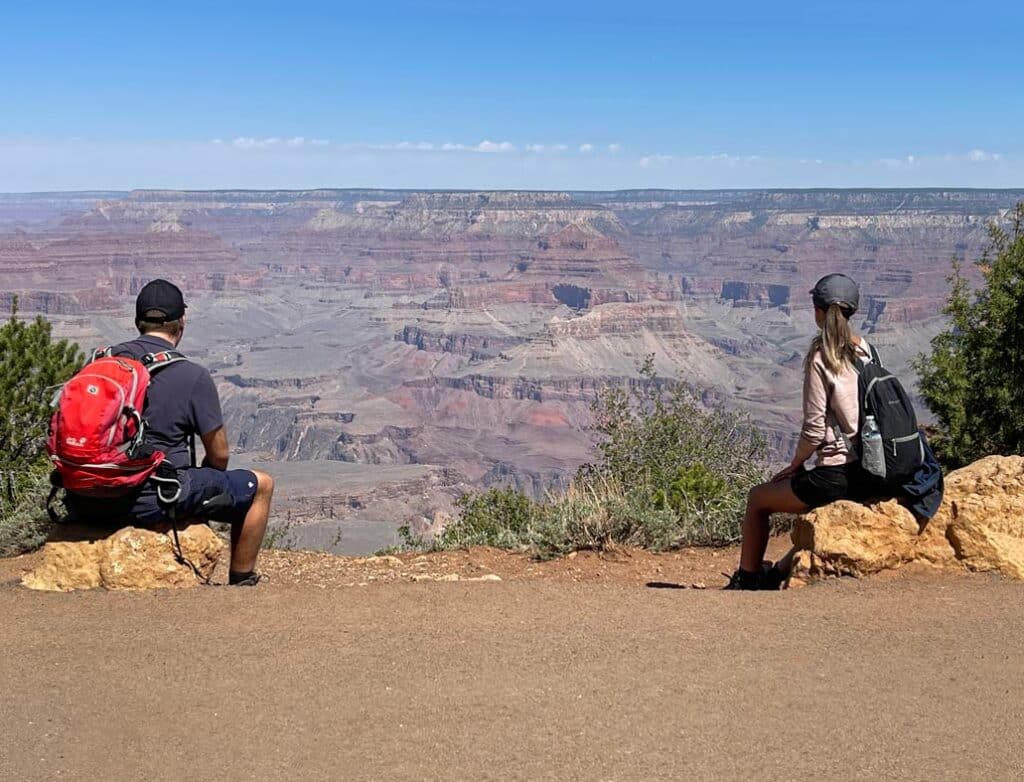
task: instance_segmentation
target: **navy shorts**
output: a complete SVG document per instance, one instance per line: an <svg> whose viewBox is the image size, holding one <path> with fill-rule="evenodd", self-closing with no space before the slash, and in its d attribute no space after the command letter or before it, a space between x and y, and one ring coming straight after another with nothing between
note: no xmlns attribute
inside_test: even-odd
<svg viewBox="0 0 1024 782"><path fill-rule="evenodd" d="M198 519L230 523L236 523L243 519L251 506L257 490L257 477L249 470L222 471L212 468L190 468L178 471L178 479L181 484L181 492L175 507L176 518L182 521ZM148 483L139 494L129 498L107 499L93 499L68 495L65 502L73 518L78 521L112 527L157 525L167 522L169 518L167 506L160 502L152 483Z"/></svg>
<svg viewBox="0 0 1024 782"><path fill-rule="evenodd" d="M791 488L798 499L811 508L815 508L842 499L860 502L870 499L888 496L892 494L879 479L865 471L858 460L842 465L818 466L810 470L802 468L791 478Z"/></svg>
<svg viewBox="0 0 1024 782"><path fill-rule="evenodd" d="M257 490L257 478L250 470L236 470L224 471L211 468L193 468L178 472L182 487L182 494L177 506L177 516L184 519L197 518L232 523L243 519L251 506Z"/></svg>

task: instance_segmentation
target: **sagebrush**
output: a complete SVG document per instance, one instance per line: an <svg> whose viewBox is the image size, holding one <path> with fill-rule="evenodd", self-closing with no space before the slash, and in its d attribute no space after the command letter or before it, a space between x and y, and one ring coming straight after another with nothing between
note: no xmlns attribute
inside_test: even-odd
<svg viewBox="0 0 1024 782"><path fill-rule="evenodd" d="M43 544L52 527L51 521L45 507L46 500L50 490L48 471L36 468L32 474L31 479L18 494L18 502L0 517L0 556L13 556L36 549Z"/></svg>
<svg viewBox="0 0 1024 782"><path fill-rule="evenodd" d="M767 440L746 414L716 404L706 405L695 390L680 382L657 377L651 356L640 367L640 378L627 389L609 387L600 393L593 407L594 430L599 436L599 460L580 468L567 491L555 493L539 502L514 489L496 488L460 497L458 517L433 542L418 541L406 531L406 545L444 549L481 545L527 550L541 557L562 555L574 550L602 549L612 545L632 545L659 551L684 545L724 545L738 540L748 489L767 478Z"/></svg>

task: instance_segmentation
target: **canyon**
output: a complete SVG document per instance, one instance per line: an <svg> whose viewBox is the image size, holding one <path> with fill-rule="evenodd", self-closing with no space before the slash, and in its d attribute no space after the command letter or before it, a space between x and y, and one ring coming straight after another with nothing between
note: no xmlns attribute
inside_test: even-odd
<svg viewBox="0 0 1024 782"><path fill-rule="evenodd" d="M578 466L594 457L589 406L603 387L637 382L639 364L651 354L659 377L683 380L710 402L744 408L766 430L777 458L788 458L798 427L800 364L813 328L808 290L822 274L842 270L862 284L862 305L855 324L878 348L887 364L913 386L912 361L941 327L952 258L979 259L988 241L987 226L1024 198L1024 190L896 190L521 192L348 190L0 194L0 305L8 310L15 295L23 314L49 317L57 333L90 348L132 335L133 296L147 280L163 276L182 286L190 307L183 349L213 372L221 393L236 464L258 464L280 477L276 519L295 543L358 553L393 542L399 524L421 530L452 511L453 499L466 490L510 484L538 496L565 485Z"/></svg>

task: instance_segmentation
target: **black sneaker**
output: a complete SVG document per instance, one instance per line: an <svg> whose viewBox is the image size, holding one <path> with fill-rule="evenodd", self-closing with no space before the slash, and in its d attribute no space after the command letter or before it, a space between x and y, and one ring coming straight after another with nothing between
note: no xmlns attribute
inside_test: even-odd
<svg viewBox="0 0 1024 782"><path fill-rule="evenodd" d="M265 577L255 571L248 574L240 574L244 576L236 579L236 574L229 574L229 586L255 586Z"/></svg>
<svg viewBox="0 0 1024 782"><path fill-rule="evenodd" d="M780 590L785 578L784 574L773 566L772 562L764 561L758 572L749 572L738 568L731 576L728 583L723 589L728 590L763 591L763 590L774 591Z"/></svg>
<svg viewBox="0 0 1024 782"><path fill-rule="evenodd" d="M758 588L762 590L771 590L776 591L781 589L785 580L785 575L771 563L762 564L760 585Z"/></svg>
<svg viewBox="0 0 1024 782"><path fill-rule="evenodd" d="M761 577L761 572L751 573L738 568L729 578L729 583L722 589L727 590L737 590L752 591L760 589Z"/></svg>

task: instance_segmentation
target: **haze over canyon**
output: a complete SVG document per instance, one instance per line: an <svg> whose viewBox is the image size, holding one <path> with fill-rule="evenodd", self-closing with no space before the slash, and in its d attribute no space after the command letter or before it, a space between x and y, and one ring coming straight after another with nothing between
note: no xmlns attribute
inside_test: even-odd
<svg viewBox="0 0 1024 782"><path fill-rule="evenodd" d="M183 350L215 372L238 464L259 463L280 478L276 521L303 521L291 531L297 543L362 551L390 543L403 522L421 530L463 490L498 484L512 484L537 495L564 483L595 452L588 427L590 404L601 385L633 382L644 356L654 354L658 375L692 384L706 399L745 408L767 431L778 457L788 458L798 427L801 359L814 329L807 290L824 273L842 270L862 283L862 306L855 320L889 365L912 383L909 362L940 327L952 257L978 258L987 243L986 224L1024 198L1024 190L908 190L497 192L319 190L311 191L153 191L0 195L0 301L6 309L16 293L24 313L42 313L86 349L132 335L133 296L146 281L161 275L183 286L190 306Z"/></svg>

